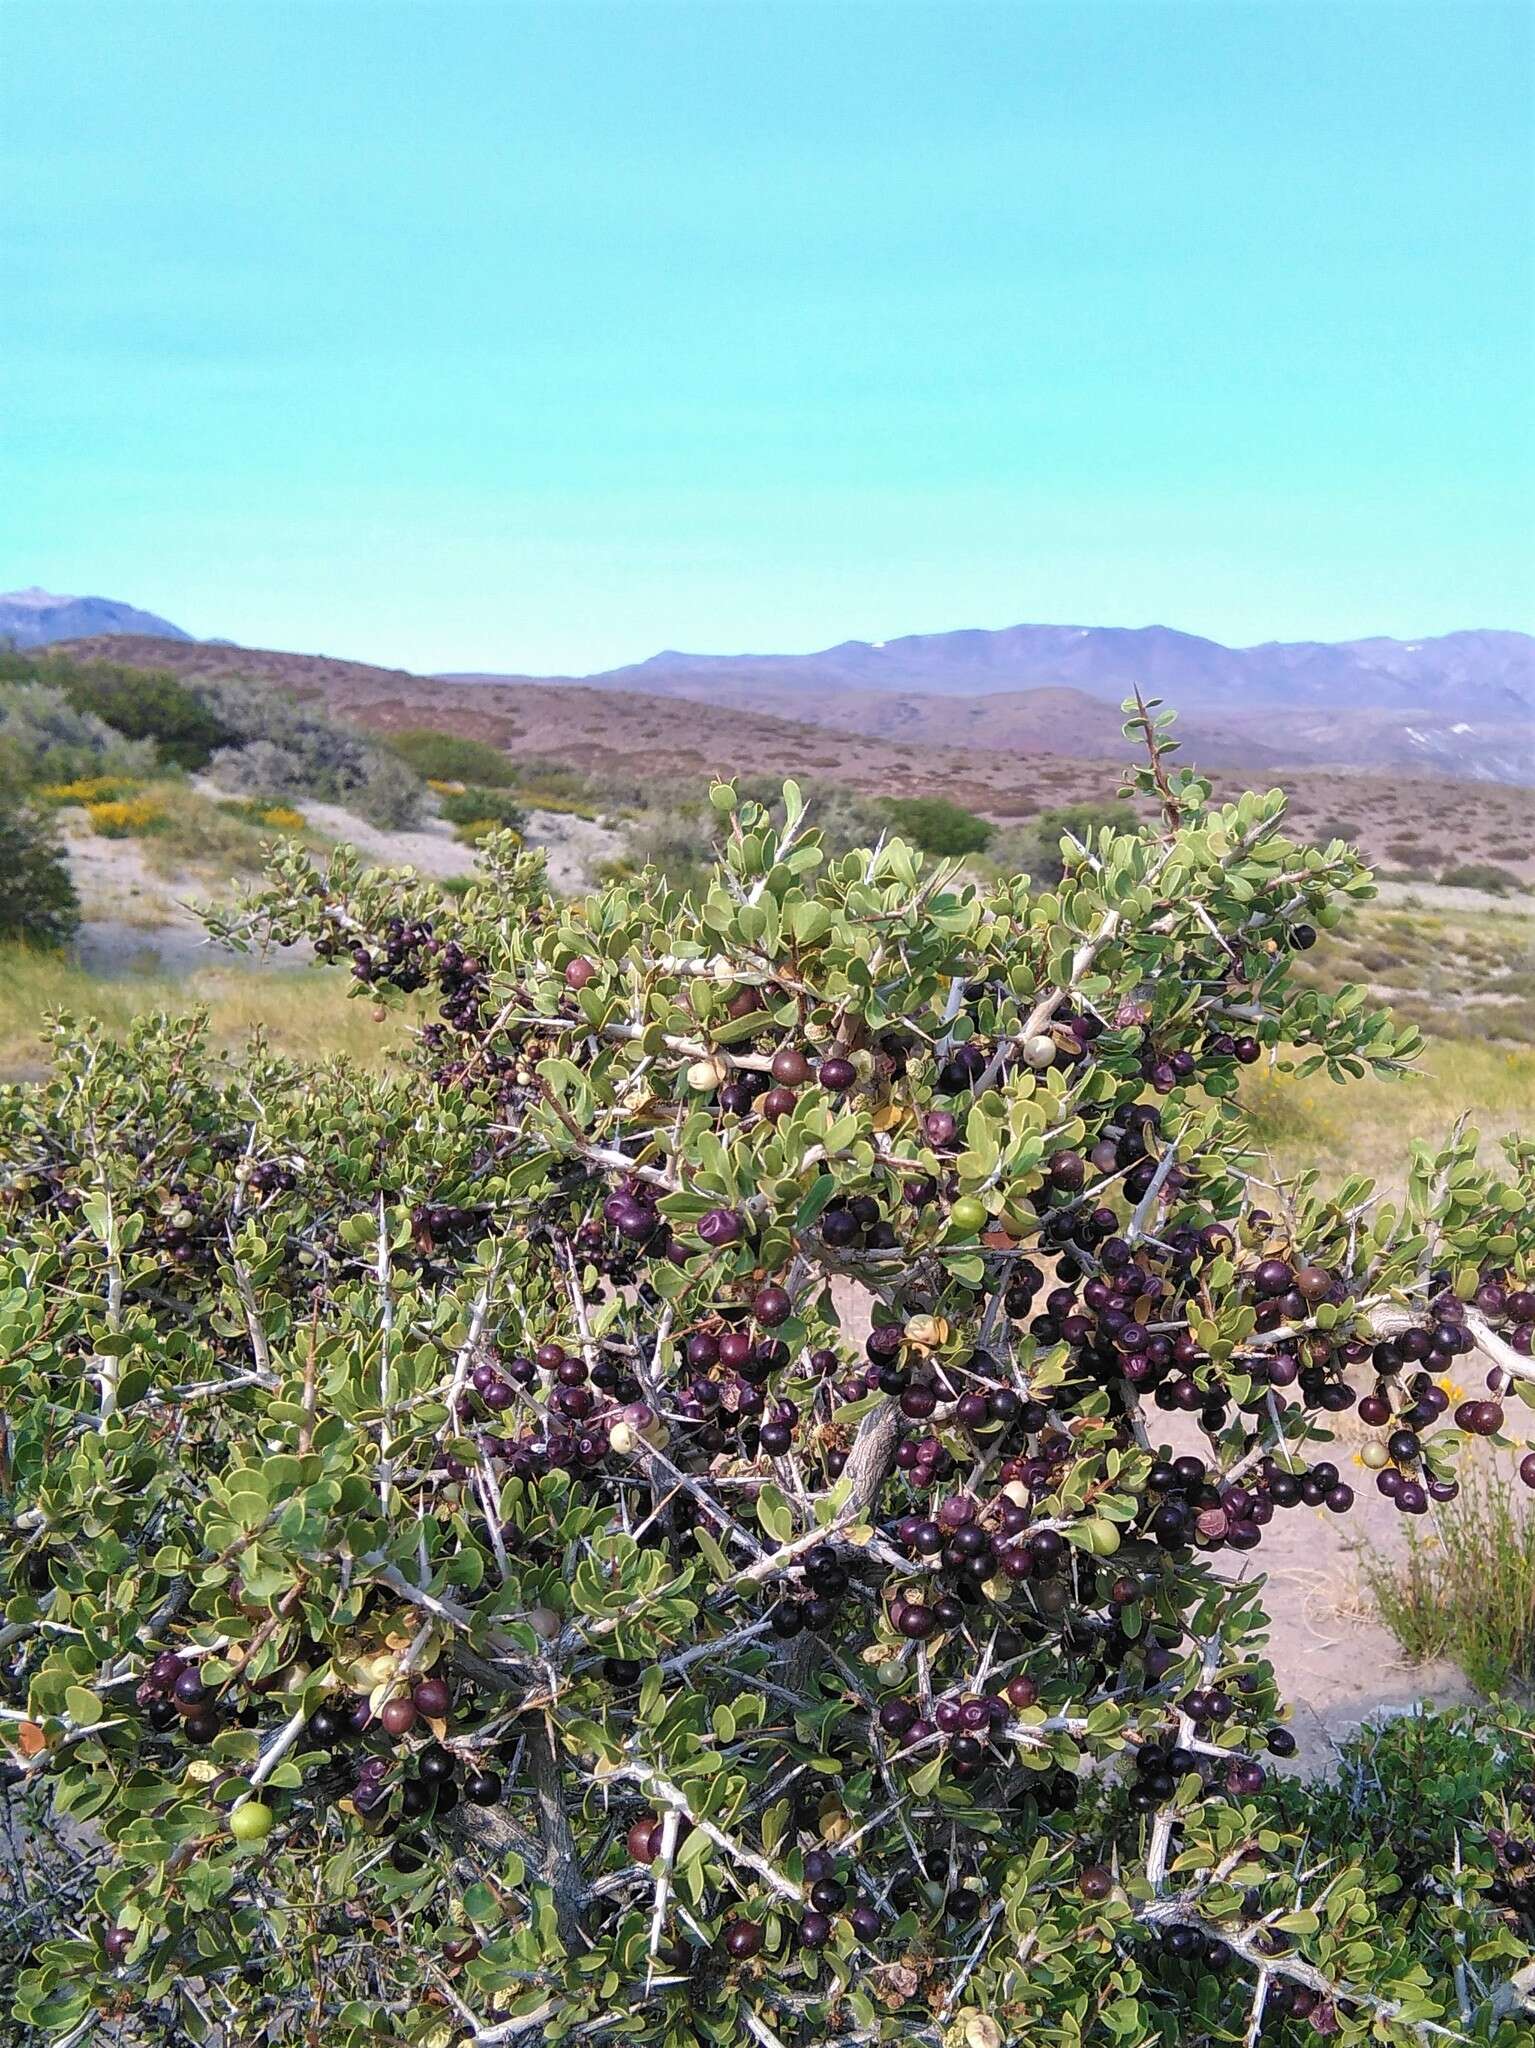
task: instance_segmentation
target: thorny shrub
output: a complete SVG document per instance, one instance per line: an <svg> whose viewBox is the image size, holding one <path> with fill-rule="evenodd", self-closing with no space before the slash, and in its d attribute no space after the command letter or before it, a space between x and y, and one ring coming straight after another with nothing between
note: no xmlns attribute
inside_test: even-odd
<svg viewBox="0 0 1535 2048"><path fill-rule="evenodd" d="M1333 1417L1358 1408L1380 1487L1409 1515L1446 1496L1465 1435L1505 1439L1535 1371L1535 1148L1511 1143L1502 1174L1477 1165L1469 1134L1411 1160L1405 1199L1261 1179L1235 1091L1242 1066L1266 1057L1346 1078L1404 1067L1418 1042L1361 996L1297 987L1291 958L1371 888L1354 856L1287 840L1278 793L1217 807L1143 708L1156 827L1068 847L1058 888L963 883L901 842L825 860L791 783L780 815L715 788L728 828L720 865L696 898L649 872L572 906L550 899L537 857L493 840L461 897L290 848L225 930L347 959L368 1001L434 987L441 1007L404 1076L211 1059L197 1025L160 1020L123 1042L61 1025L53 1078L2 1094L0 1723L16 1775L100 1850L94 1897L28 1945L15 2011L35 2039L416 2044L599 2041L1078 2048L1076 2044L1529 2041L1528 1906L1486 1840L1460 1841L1420 1942L1374 1845L1320 1852L1288 1818L1269 1771L1294 1748L1243 1560L1279 1515L1352 1504L1330 1446ZM1488 1386L1448 1418L1435 1379L1453 1357ZM1204 1442L1174 1456L1162 1433L1175 1410ZM1436 1959L1446 1929L1465 1967L1448 1985Z"/></svg>

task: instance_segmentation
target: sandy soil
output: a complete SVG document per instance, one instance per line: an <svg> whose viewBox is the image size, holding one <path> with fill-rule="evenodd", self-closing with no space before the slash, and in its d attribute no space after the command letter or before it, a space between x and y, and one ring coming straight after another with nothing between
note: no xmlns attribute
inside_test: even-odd
<svg viewBox="0 0 1535 2048"><path fill-rule="evenodd" d="M601 821L591 821L563 813L535 810L528 812L527 842L546 850L550 883L556 895L573 896L586 892L593 884L600 865L615 858L623 845L621 831Z"/></svg>

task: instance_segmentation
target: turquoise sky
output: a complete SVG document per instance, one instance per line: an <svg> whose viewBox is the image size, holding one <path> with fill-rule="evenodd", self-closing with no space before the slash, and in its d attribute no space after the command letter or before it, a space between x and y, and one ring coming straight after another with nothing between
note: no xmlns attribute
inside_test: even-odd
<svg viewBox="0 0 1535 2048"><path fill-rule="evenodd" d="M672 647L786 649L963 625L1167 622L1230 640L1535 625L1534 12L1526 2L1037 0L307 0L6 0L0 15L0 168L7 282L0 346L0 583L102 593L156 608L196 633L423 666L585 670Z"/></svg>

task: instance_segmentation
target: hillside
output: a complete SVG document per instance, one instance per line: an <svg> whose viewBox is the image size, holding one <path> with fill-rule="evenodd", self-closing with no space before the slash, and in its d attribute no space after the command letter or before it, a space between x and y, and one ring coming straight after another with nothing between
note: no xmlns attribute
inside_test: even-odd
<svg viewBox="0 0 1535 2048"><path fill-rule="evenodd" d="M1298 642L1237 648L1163 627L1131 629L1023 625L998 631L967 630L873 642L850 641L809 654L712 656L666 651L641 662L580 679L595 687L730 705L872 736L1096 753L1118 731L1117 705L1137 687L1178 705L1190 742L1211 766L1261 761L1444 773L1478 780L1535 783L1535 638L1513 632L1464 632L1413 642L1381 638L1342 643ZM452 679L527 681L487 676Z"/></svg>
<svg viewBox="0 0 1535 2048"><path fill-rule="evenodd" d="M626 786L700 780L711 774L793 774L813 782L835 782L869 794L945 794L1000 822L1023 819L1053 805L1114 795L1129 751L1114 714L1077 692L1041 692L1018 713L993 698L995 725L968 725L969 707L954 702L934 735L877 738L719 703L697 702L572 682L456 683L346 660L184 641L113 636L70 643L59 652L196 676L244 676L321 700L332 712L377 732L430 724L491 742L522 759L566 762ZM1371 774L1308 766L1286 769L1258 739L1241 759L1217 763L1196 738L1185 745L1189 758L1210 764L1222 790L1279 782L1290 791L1297 827L1310 834L1354 837L1373 861L1394 869L1440 868L1452 861L1491 862L1535 882L1535 826L1527 790L1500 783L1459 781L1441 774Z"/></svg>
<svg viewBox="0 0 1535 2048"><path fill-rule="evenodd" d="M179 641L190 638L181 629L163 618L118 601L92 596L66 596L34 588L0 594L0 646L8 642L19 648L33 648L90 635L117 634L153 635Z"/></svg>

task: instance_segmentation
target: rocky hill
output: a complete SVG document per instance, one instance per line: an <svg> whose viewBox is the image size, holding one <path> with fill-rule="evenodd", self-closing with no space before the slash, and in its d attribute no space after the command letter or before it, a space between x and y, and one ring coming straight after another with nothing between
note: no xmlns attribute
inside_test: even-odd
<svg viewBox="0 0 1535 2048"><path fill-rule="evenodd" d="M0 647L8 642L19 648L31 648L86 636L109 634L153 635L179 642L191 638L180 628L158 616L117 601L99 597L59 595L34 587L0 595Z"/></svg>

